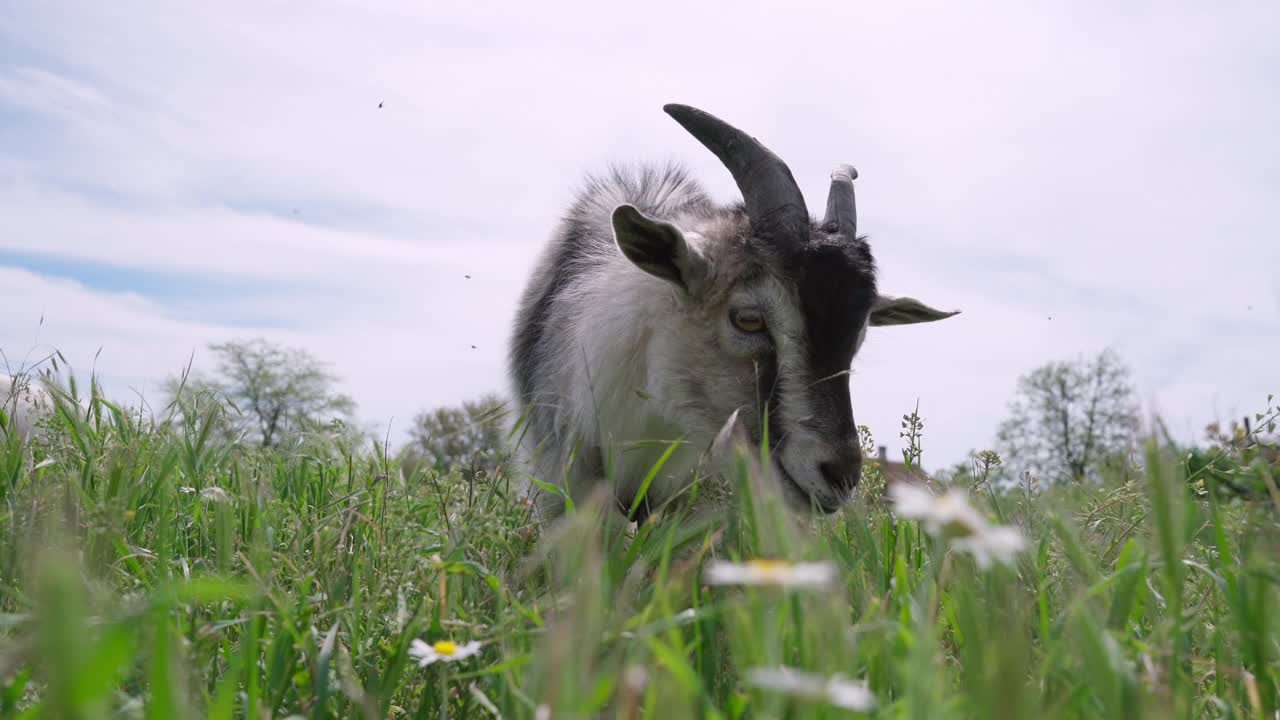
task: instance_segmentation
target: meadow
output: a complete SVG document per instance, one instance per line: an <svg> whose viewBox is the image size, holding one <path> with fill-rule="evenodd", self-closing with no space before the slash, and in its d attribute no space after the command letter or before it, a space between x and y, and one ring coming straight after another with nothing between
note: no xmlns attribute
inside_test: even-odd
<svg viewBox="0 0 1280 720"><path fill-rule="evenodd" d="M378 444L351 448L320 432L267 450L228 444L210 430L220 407L155 420L102 398L91 384L65 387L55 415L30 442L9 436L0 447L0 716L29 718L488 718L1241 718L1275 718L1280 680L1280 538L1274 477L1225 454L1197 460L1166 442L1149 441L1133 462L1099 485L992 485L979 476L959 491L988 528L1014 529L1026 542L1007 562L975 557L963 513L941 522L909 518L888 497L872 462L854 504L840 514L804 520L782 508L755 455L738 448L729 502L701 512L695 503L634 528L600 502L578 503L559 524L539 526L503 468L483 472L412 470ZM1263 472L1264 495L1246 500L1218 492L1219 478Z"/></svg>

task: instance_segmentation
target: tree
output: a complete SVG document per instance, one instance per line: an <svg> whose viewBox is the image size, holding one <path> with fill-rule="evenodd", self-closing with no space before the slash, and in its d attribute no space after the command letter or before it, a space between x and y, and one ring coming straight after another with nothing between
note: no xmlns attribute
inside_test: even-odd
<svg viewBox="0 0 1280 720"><path fill-rule="evenodd" d="M1048 363L1019 378L1016 396L1010 406L1011 416L1001 424L998 433L999 445L1017 472L1027 470L1048 481L1067 480L1077 482L1098 479L1100 469L1105 462L1124 452L1138 427L1138 417L1129 370L1117 353L1107 348L1095 358Z"/></svg>
<svg viewBox="0 0 1280 720"><path fill-rule="evenodd" d="M478 466L496 467L507 455L506 430L503 420L505 413L505 403L498 395L488 394L475 401L466 401L459 407L442 407L421 413L415 417L411 433L410 455L441 470L457 467L465 467L475 470L482 469Z"/></svg>
<svg viewBox="0 0 1280 720"><path fill-rule="evenodd" d="M346 421L354 415L356 403L348 396L335 392L332 387L336 380L319 361L302 349L278 347L262 339L233 341L208 346L219 358L216 377L209 379L171 378L167 384L169 395L186 409L197 408L211 397L223 398L238 411L221 416L218 421L222 431L249 438L263 447L273 447L291 435L323 426L336 419Z"/></svg>

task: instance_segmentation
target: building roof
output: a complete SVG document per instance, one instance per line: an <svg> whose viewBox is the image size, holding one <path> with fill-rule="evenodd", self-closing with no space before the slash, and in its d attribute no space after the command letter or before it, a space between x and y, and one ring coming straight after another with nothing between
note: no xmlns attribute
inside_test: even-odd
<svg viewBox="0 0 1280 720"><path fill-rule="evenodd" d="M892 461L888 459L886 446L880 445L878 449L878 461L886 488L896 483L906 482L920 483L928 481L928 476L920 466L916 465L909 467L902 461Z"/></svg>

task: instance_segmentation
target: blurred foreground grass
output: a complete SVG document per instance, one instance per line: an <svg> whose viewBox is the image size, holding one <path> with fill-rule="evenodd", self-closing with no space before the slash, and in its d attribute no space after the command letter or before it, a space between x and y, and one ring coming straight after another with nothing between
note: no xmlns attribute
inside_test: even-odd
<svg viewBox="0 0 1280 720"><path fill-rule="evenodd" d="M579 505L561 524L539 528L502 474L469 480L422 471L406 477L377 447L352 453L320 436L270 452L225 446L208 431L219 407L159 425L95 396L81 404L55 390L57 413L31 443L0 435L0 717L193 717L816 718L856 716L930 718L1274 718L1280 677L1280 532L1272 503L1219 500L1211 473L1188 482L1185 460L1150 448L1141 468L1104 486L974 492L969 499L989 524L1017 528L1028 543L1012 563L979 567L954 532L893 515L893 506L870 492L841 515L798 526L745 455L739 455L738 500L718 516L674 517L628 529L598 504ZM724 560L774 562L716 568L766 585L716 584L707 569ZM416 638L441 660L422 666L411 652Z"/></svg>

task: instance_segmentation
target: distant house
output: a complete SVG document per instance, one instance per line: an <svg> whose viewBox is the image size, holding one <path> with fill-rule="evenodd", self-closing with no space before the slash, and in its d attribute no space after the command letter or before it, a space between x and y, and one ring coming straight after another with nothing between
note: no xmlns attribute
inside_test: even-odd
<svg viewBox="0 0 1280 720"><path fill-rule="evenodd" d="M920 466L909 467L903 462L889 459L886 446L880 445L878 449L878 461L886 489L896 483L906 482L913 483L927 483L929 478Z"/></svg>

